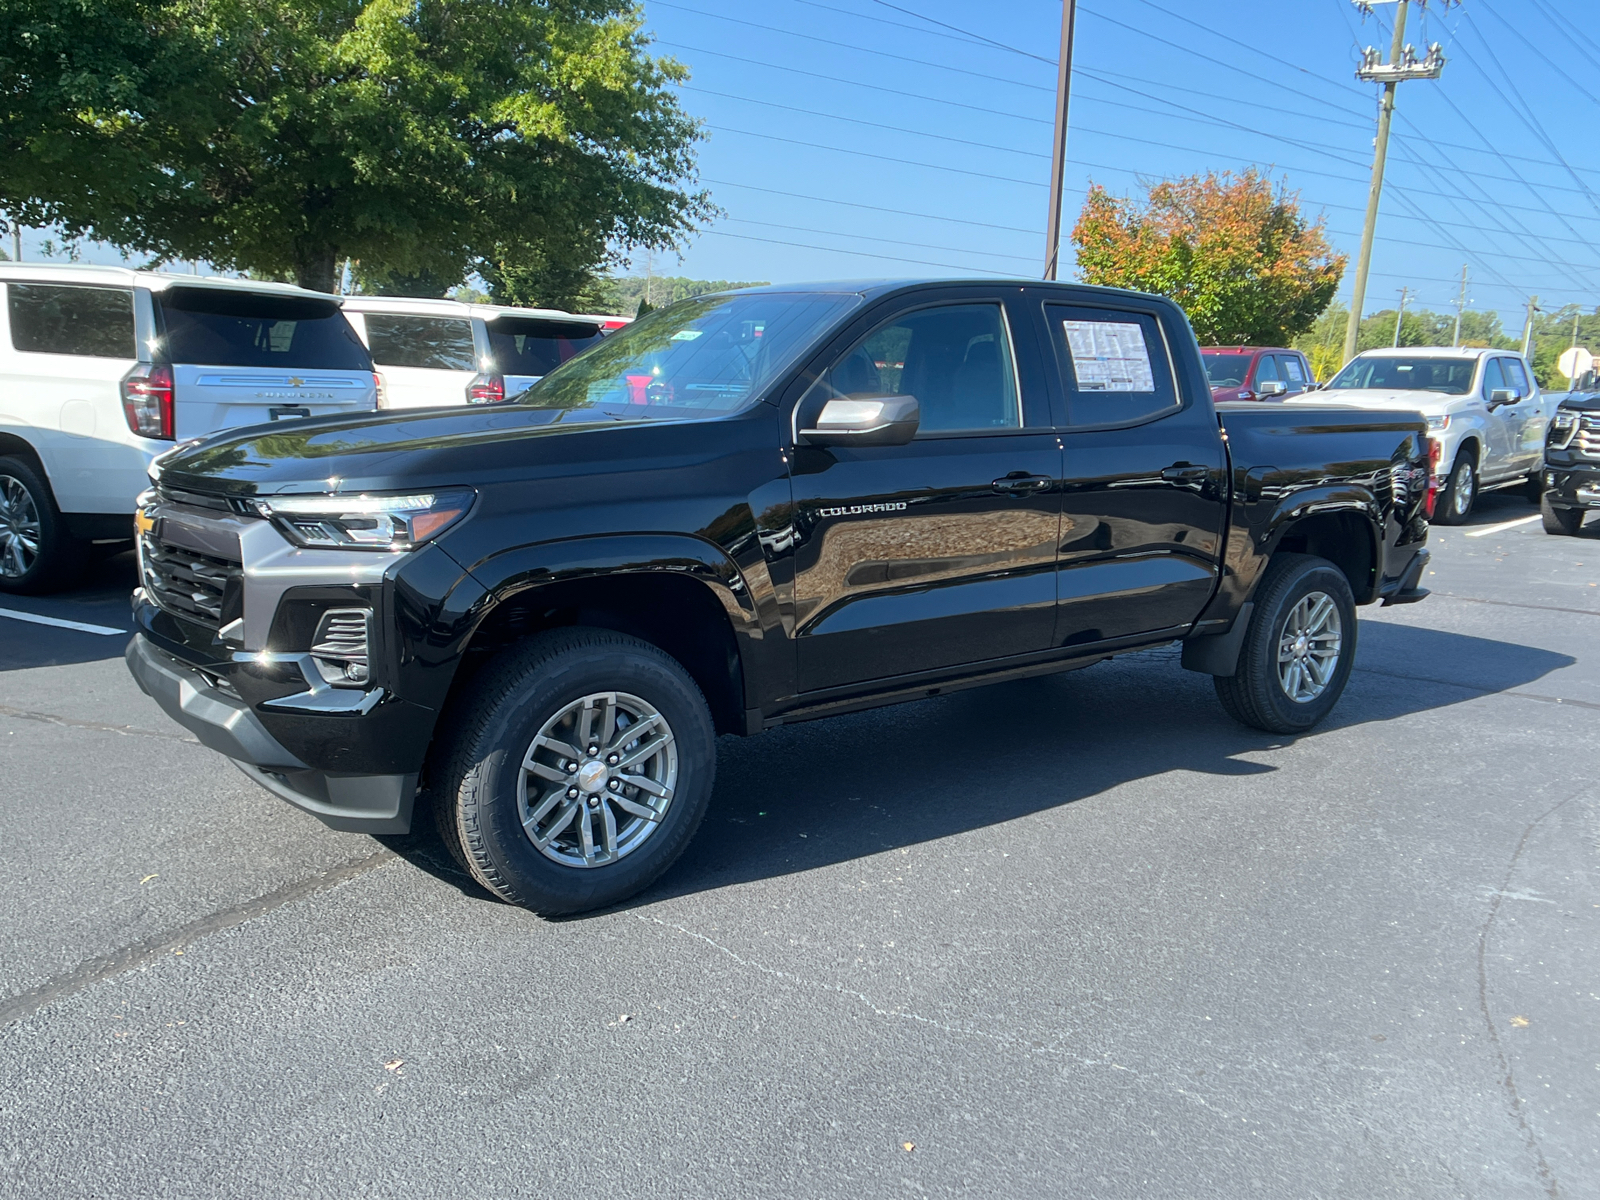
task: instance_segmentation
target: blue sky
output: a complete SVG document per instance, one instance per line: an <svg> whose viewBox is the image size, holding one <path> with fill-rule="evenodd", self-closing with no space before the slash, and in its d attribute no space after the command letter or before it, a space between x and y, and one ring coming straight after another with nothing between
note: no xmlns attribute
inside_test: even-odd
<svg viewBox="0 0 1600 1200"><path fill-rule="evenodd" d="M681 101L707 128L699 159L703 181L726 214L692 242L681 257L655 255L655 271L706 278L792 280L910 274L1036 274L1041 270L1060 3L1046 0L980 5L943 0L644 0L656 47L692 68ZM1530 293L1546 307L1600 304L1600 33L1562 0L1469 0L1447 12L1434 0L1423 13L1413 3L1406 36L1419 48L1441 41L1448 61L1442 80L1401 84L1366 309L1392 308L1403 285L1423 307L1453 305L1465 263L1470 307L1498 311L1515 331ZM1120 193L1140 191L1140 179L1256 165L1299 192L1307 212L1326 214L1332 243L1354 256L1366 202L1378 89L1353 78L1361 46L1389 47L1393 4L1364 17L1348 0L1235 0L1227 5L1186 0L1089 0L1079 4L1066 199L1068 229L1092 180Z"/></svg>

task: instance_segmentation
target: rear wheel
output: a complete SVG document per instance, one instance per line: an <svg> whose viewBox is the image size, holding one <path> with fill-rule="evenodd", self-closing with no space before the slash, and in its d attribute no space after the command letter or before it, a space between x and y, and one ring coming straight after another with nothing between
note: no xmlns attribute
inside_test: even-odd
<svg viewBox="0 0 1600 1200"><path fill-rule="evenodd" d="M1542 498L1540 506L1543 529L1547 534L1571 536L1577 535L1583 523L1584 513L1581 509L1556 507L1551 504L1548 495Z"/></svg>
<svg viewBox="0 0 1600 1200"><path fill-rule="evenodd" d="M1260 586L1235 675L1213 678L1215 689L1226 711L1239 722L1273 733L1298 734L1312 728L1332 710L1347 684L1356 649L1357 633L1354 599L1344 574L1328 560L1304 554L1275 555Z"/></svg>
<svg viewBox="0 0 1600 1200"><path fill-rule="evenodd" d="M674 659L644 641L599 629L567 629L536 636L474 682L477 700L462 718L436 798L441 835L477 881L503 899L546 915L576 913L616 903L647 887L681 855L704 815L715 774L715 734L711 714L695 682Z"/></svg>
<svg viewBox="0 0 1600 1200"><path fill-rule="evenodd" d="M31 464L18 458L0 457L0 591L18 593L40 593L67 586L82 570L88 558L86 545L72 537L45 481Z"/></svg>
<svg viewBox="0 0 1600 1200"><path fill-rule="evenodd" d="M1459 525L1465 522L1472 512L1478 489L1476 463L1471 452L1464 448L1458 454L1443 492L1439 497L1434 519L1434 524L1447 525Z"/></svg>

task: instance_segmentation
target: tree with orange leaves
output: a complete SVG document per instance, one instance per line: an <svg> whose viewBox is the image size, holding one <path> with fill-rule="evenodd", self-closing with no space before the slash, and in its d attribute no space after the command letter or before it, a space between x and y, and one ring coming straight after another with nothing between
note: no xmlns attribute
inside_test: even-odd
<svg viewBox="0 0 1600 1200"><path fill-rule="evenodd" d="M1072 234L1081 278L1087 283L1165 294L1184 308L1202 344L1286 345L1292 337L1309 329L1332 300L1348 258L1333 251L1326 239L1324 217L1308 223L1300 214L1298 198L1251 169L1240 175L1210 173L1154 183L1145 203L1111 196L1101 185L1092 185Z"/></svg>

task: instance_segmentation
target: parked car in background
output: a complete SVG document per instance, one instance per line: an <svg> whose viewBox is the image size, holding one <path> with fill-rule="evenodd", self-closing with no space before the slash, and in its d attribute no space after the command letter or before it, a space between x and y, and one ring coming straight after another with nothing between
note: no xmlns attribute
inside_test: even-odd
<svg viewBox="0 0 1600 1200"><path fill-rule="evenodd" d="M467 304L445 299L354 296L345 300L345 313L368 346L384 383L383 408L410 408L502 400L526 388L555 366L602 338L604 317L577 317L561 311Z"/></svg>
<svg viewBox="0 0 1600 1200"><path fill-rule="evenodd" d="M1590 390L1579 390L1561 396L1551 422L1544 455L1544 486L1540 502L1544 528L1547 533L1571 536L1578 532L1588 511L1600 509L1600 381L1581 381L1590 383Z"/></svg>
<svg viewBox="0 0 1600 1200"><path fill-rule="evenodd" d="M1354 357L1313 399L1316 404L1333 403L1390 411L1396 408L1414 409L1427 418L1429 434L1439 448L1435 474L1440 493L1434 516L1435 523L1457 525L1468 519L1480 488L1521 487L1532 503L1539 503L1543 484L1543 456L1553 405L1541 394L1523 357L1516 352L1460 347L1371 349Z"/></svg>
<svg viewBox="0 0 1600 1200"><path fill-rule="evenodd" d="M1215 401L1280 399L1302 393L1317 386L1306 356L1293 349L1235 346L1202 348L1202 359Z"/></svg>
<svg viewBox="0 0 1600 1200"><path fill-rule="evenodd" d="M67 582L90 557L91 547L127 545L134 536L132 515L152 458L177 442L237 427L287 419L367 411L376 408L376 379L368 352L341 313L338 298L280 284L65 264L0 262L0 591L41 591Z"/></svg>

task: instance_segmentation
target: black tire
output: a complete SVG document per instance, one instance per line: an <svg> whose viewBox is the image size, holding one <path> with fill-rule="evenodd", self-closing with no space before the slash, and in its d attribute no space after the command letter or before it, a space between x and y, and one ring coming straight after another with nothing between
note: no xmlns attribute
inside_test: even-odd
<svg viewBox="0 0 1600 1200"><path fill-rule="evenodd" d="M1331 562L1313 555L1275 554L1258 589L1250 624L1245 636L1235 675L1212 679L1218 696L1226 712L1240 723L1273 733L1294 734L1305 732L1324 719L1338 701L1348 681L1356 650L1357 628L1353 596L1344 574ZM1340 624L1340 642L1332 672L1314 699L1292 699L1279 677L1278 650L1287 619L1302 599L1320 592L1333 602Z"/></svg>
<svg viewBox="0 0 1600 1200"><path fill-rule="evenodd" d="M1541 505L1544 494L1544 473L1542 467L1529 475L1522 489L1522 494L1535 506Z"/></svg>
<svg viewBox="0 0 1600 1200"><path fill-rule="evenodd" d="M1470 450L1464 448L1458 453L1445 486L1438 495L1433 524L1452 526L1462 525L1470 516L1478 496L1477 463Z"/></svg>
<svg viewBox="0 0 1600 1200"><path fill-rule="evenodd" d="M1552 505L1547 494L1541 499L1540 506L1543 529L1548 534L1570 536L1576 536L1581 528L1585 514L1582 509L1570 508L1559 508Z"/></svg>
<svg viewBox="0 0 1600 1200"><path fill-rule="evenodd" d="M644 641L602 629L569 628L538 635L514 649L473 681L474 698L454 728L434 793L439 830L450 851L480 884L504 900L548 916L582 912L617 903L649 886L681 855L700 824L710 798L716 766L715 728L707 703L692 678L673 658ZM665 721L676 746L676 785L661 817L631 851L601 865L566 865L547 856L524 830L518 796L523 761L544 725L587 696L614 691L647 701ZM581 796L569 835L575 839L579 821L586 820Z"/></svg>
<svg viewBox="0 0 1600 1200"><path fill-rule="evenodd" d="M60 589L74 582L89 562L88 546L71 535L44 478L33 464L16 457L0 457L0 592L36 594Z"/></svg>

